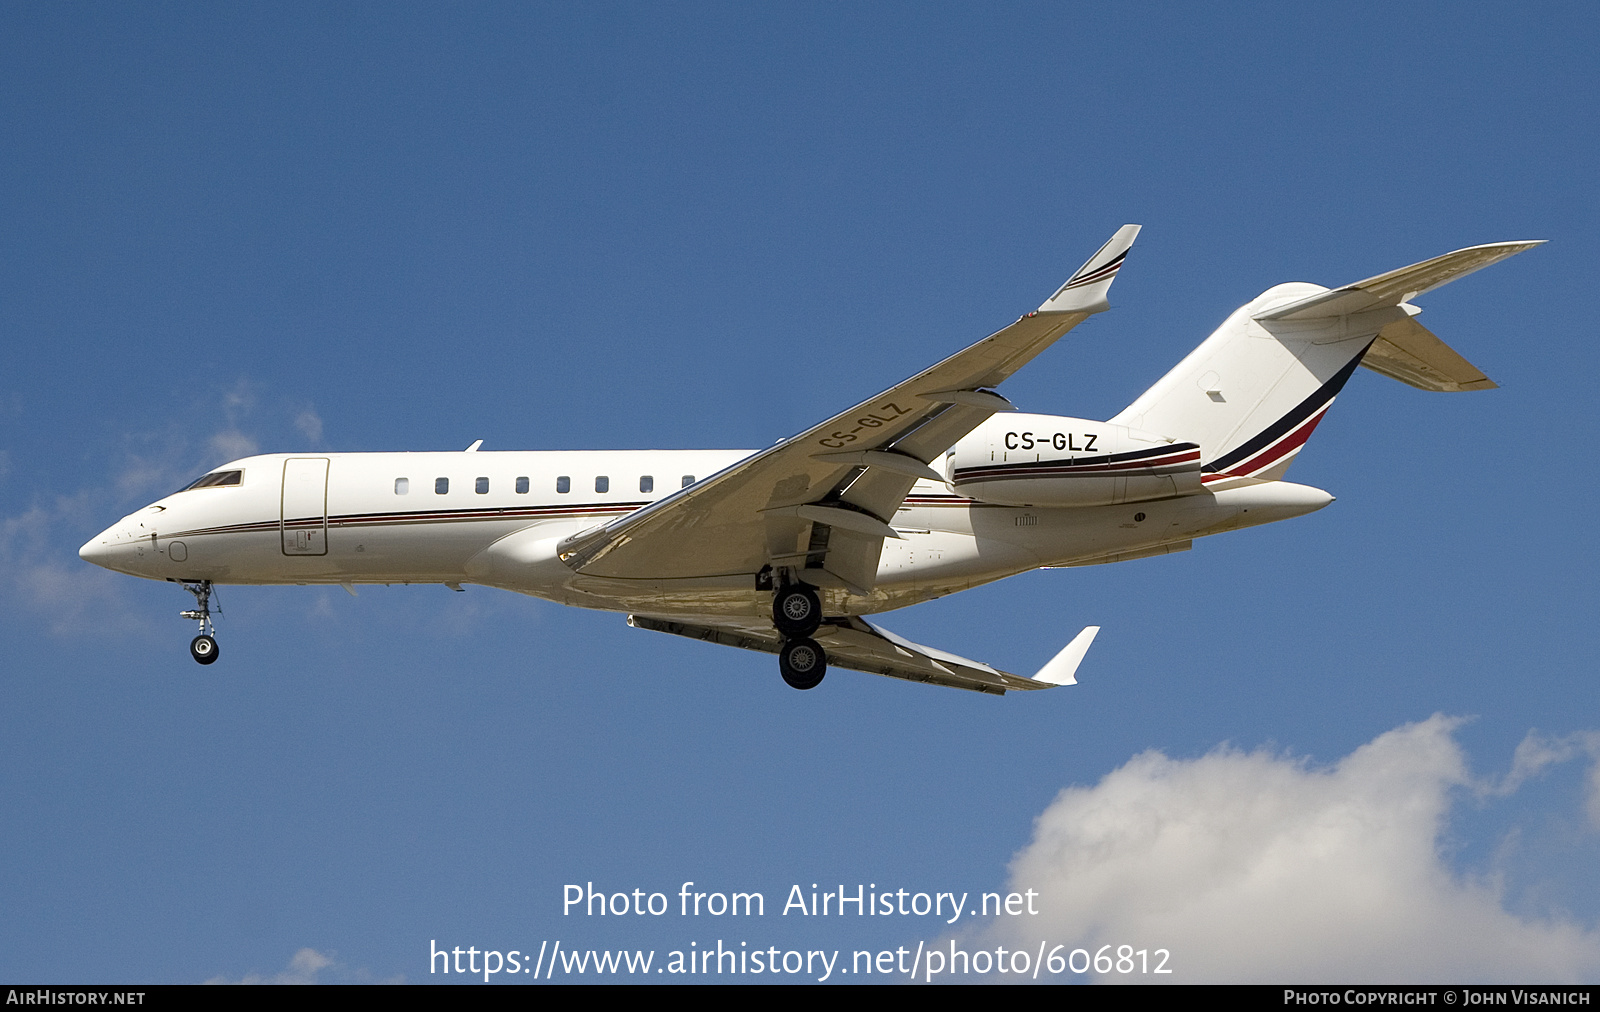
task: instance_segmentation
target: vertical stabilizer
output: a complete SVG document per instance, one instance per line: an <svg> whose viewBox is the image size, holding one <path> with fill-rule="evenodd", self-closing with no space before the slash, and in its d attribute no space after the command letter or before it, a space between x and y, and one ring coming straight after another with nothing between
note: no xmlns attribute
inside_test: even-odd
<svg viewBox="0 0 1600 1012"><path fill-rule="evenodd" d="M1521 242L1472 247L1333 290L1301 282L1276 286L1234 312L1205 342L1110 422L1199 443L1207 483L1230 478L1280 479L1364 356L1372 369L1427 390L1492 390L1494 383L1412 319L1420 311L1405 300L1538 244Z"/></svg>
<svg viewBox="0 0 1600 1012"><path fill-rule="evenodd" d="M1280 285L1233 313L1205 342L1124 411L1110 421L1200 444L1202 465L1208 481L1223 475L1271 480L1281 478L1383 326L1407 315L1396 306L1355 316L1289 323L1259 321L1253 316L1264 307L1301 297L1315 285Z"/></svg>

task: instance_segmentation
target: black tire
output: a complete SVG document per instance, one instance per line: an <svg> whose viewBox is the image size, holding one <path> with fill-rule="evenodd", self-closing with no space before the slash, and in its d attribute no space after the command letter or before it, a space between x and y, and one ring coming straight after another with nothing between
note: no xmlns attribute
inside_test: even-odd
<svg viewBox="0 0 1600 1012"><path fill-rule="evenodd" d="M773 619L775 627L788 639L795 640L806 639L812 636L820 626L822 618L822 606L815 589L803 583L785 585L774 594L773 605Z"/></svg>
<svg viewBox="0 0 1600 1012"><path fill-rule="evenodd" d="M779 653L780 670L785 683L798 690L806 690L816 687L823 679L827 669L826 653L820 645L808 638L785 641Z"/></svg>
<svg viewBox="0 0 1600 1012"><path fill-rule="evenodd" d="M190 645L191 654L194 660L204 666L215 662L219 655L219 648L214 638L208 635L199 635L193 639Z"/></svg>

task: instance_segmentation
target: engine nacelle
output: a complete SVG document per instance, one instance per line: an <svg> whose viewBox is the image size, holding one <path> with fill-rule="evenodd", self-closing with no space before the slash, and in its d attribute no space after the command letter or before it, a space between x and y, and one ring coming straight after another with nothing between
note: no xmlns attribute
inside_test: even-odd
<svg viewBox="0 0 1600 1012"><path fill-rule="evenodd" d="M1201 454L1197 443L1181 442L1120 425L1061 416L1006 412L997 414L956 444L945 465L955 490L979 501L1009 506L1050 507L1096 506L1163 499L1198 493L1201 488Z"/></svg>

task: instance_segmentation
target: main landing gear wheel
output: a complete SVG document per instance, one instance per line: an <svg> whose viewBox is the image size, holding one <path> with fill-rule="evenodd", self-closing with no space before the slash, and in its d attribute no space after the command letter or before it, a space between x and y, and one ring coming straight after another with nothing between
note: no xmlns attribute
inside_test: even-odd
<svg viewBox="0 0 1600 1012"><path fill-rule="evenodd" d="M808 637L785 641L779 653L779 665L784 681L794 689L807 690L815 687L822 681L827 669L826 653L821 646Z"/></svg>
<svg viewBox="0 0 1600 1012"><path fill-rule="evenodd" d="M815 589L804 583L785 584L774 594L773 607L773 620L776 627L787 639L794 640L806 639L813 635L821 624L822 616L822 606Z"/></svg>
<svg viewBox="0 0 1600 1012"><path fill-rule="evenodd" d="M219 655L219 648L214 637L203 634L193 638L190 647L191 654L196 662L204 665L214 663Z"/></svg>

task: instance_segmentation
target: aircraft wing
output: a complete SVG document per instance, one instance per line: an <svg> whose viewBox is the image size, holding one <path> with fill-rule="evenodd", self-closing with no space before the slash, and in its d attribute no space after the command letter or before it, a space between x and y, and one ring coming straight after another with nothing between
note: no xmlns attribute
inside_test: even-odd
<svg viewBox="0 0 1600 1012"><path fill-rule="evenodd" d="M996 411L1013 409L1007 400L987 389L1007 378L1085 318L1108 307L1105 296L1140 226L1125 225L1037 311L886 391L803 432L638 511L563 540L557 554L573 571L596 577L659 579L756 574L768 565L807 568L808 581L866 595L874 585L883 539L899 537L888 525L917 480L944 481L928 464ZM799 361L798 371L826 366Z"/></svg>
<svg viewBox="0 0 1600 1012"><path fill-rule="evenodd" d="M1086 627L1032 678L1020 676L937 649L913 643L858 617L826 619L814 637L825 649L830 665L910 680L1003 696L1006 691L1043 689L1076 682L1075 673L1100 627ZM629 625L724 645L778 654L782 640L769 623L753 619L740 621L719 618L701 623L630 614Z"/></svg>

